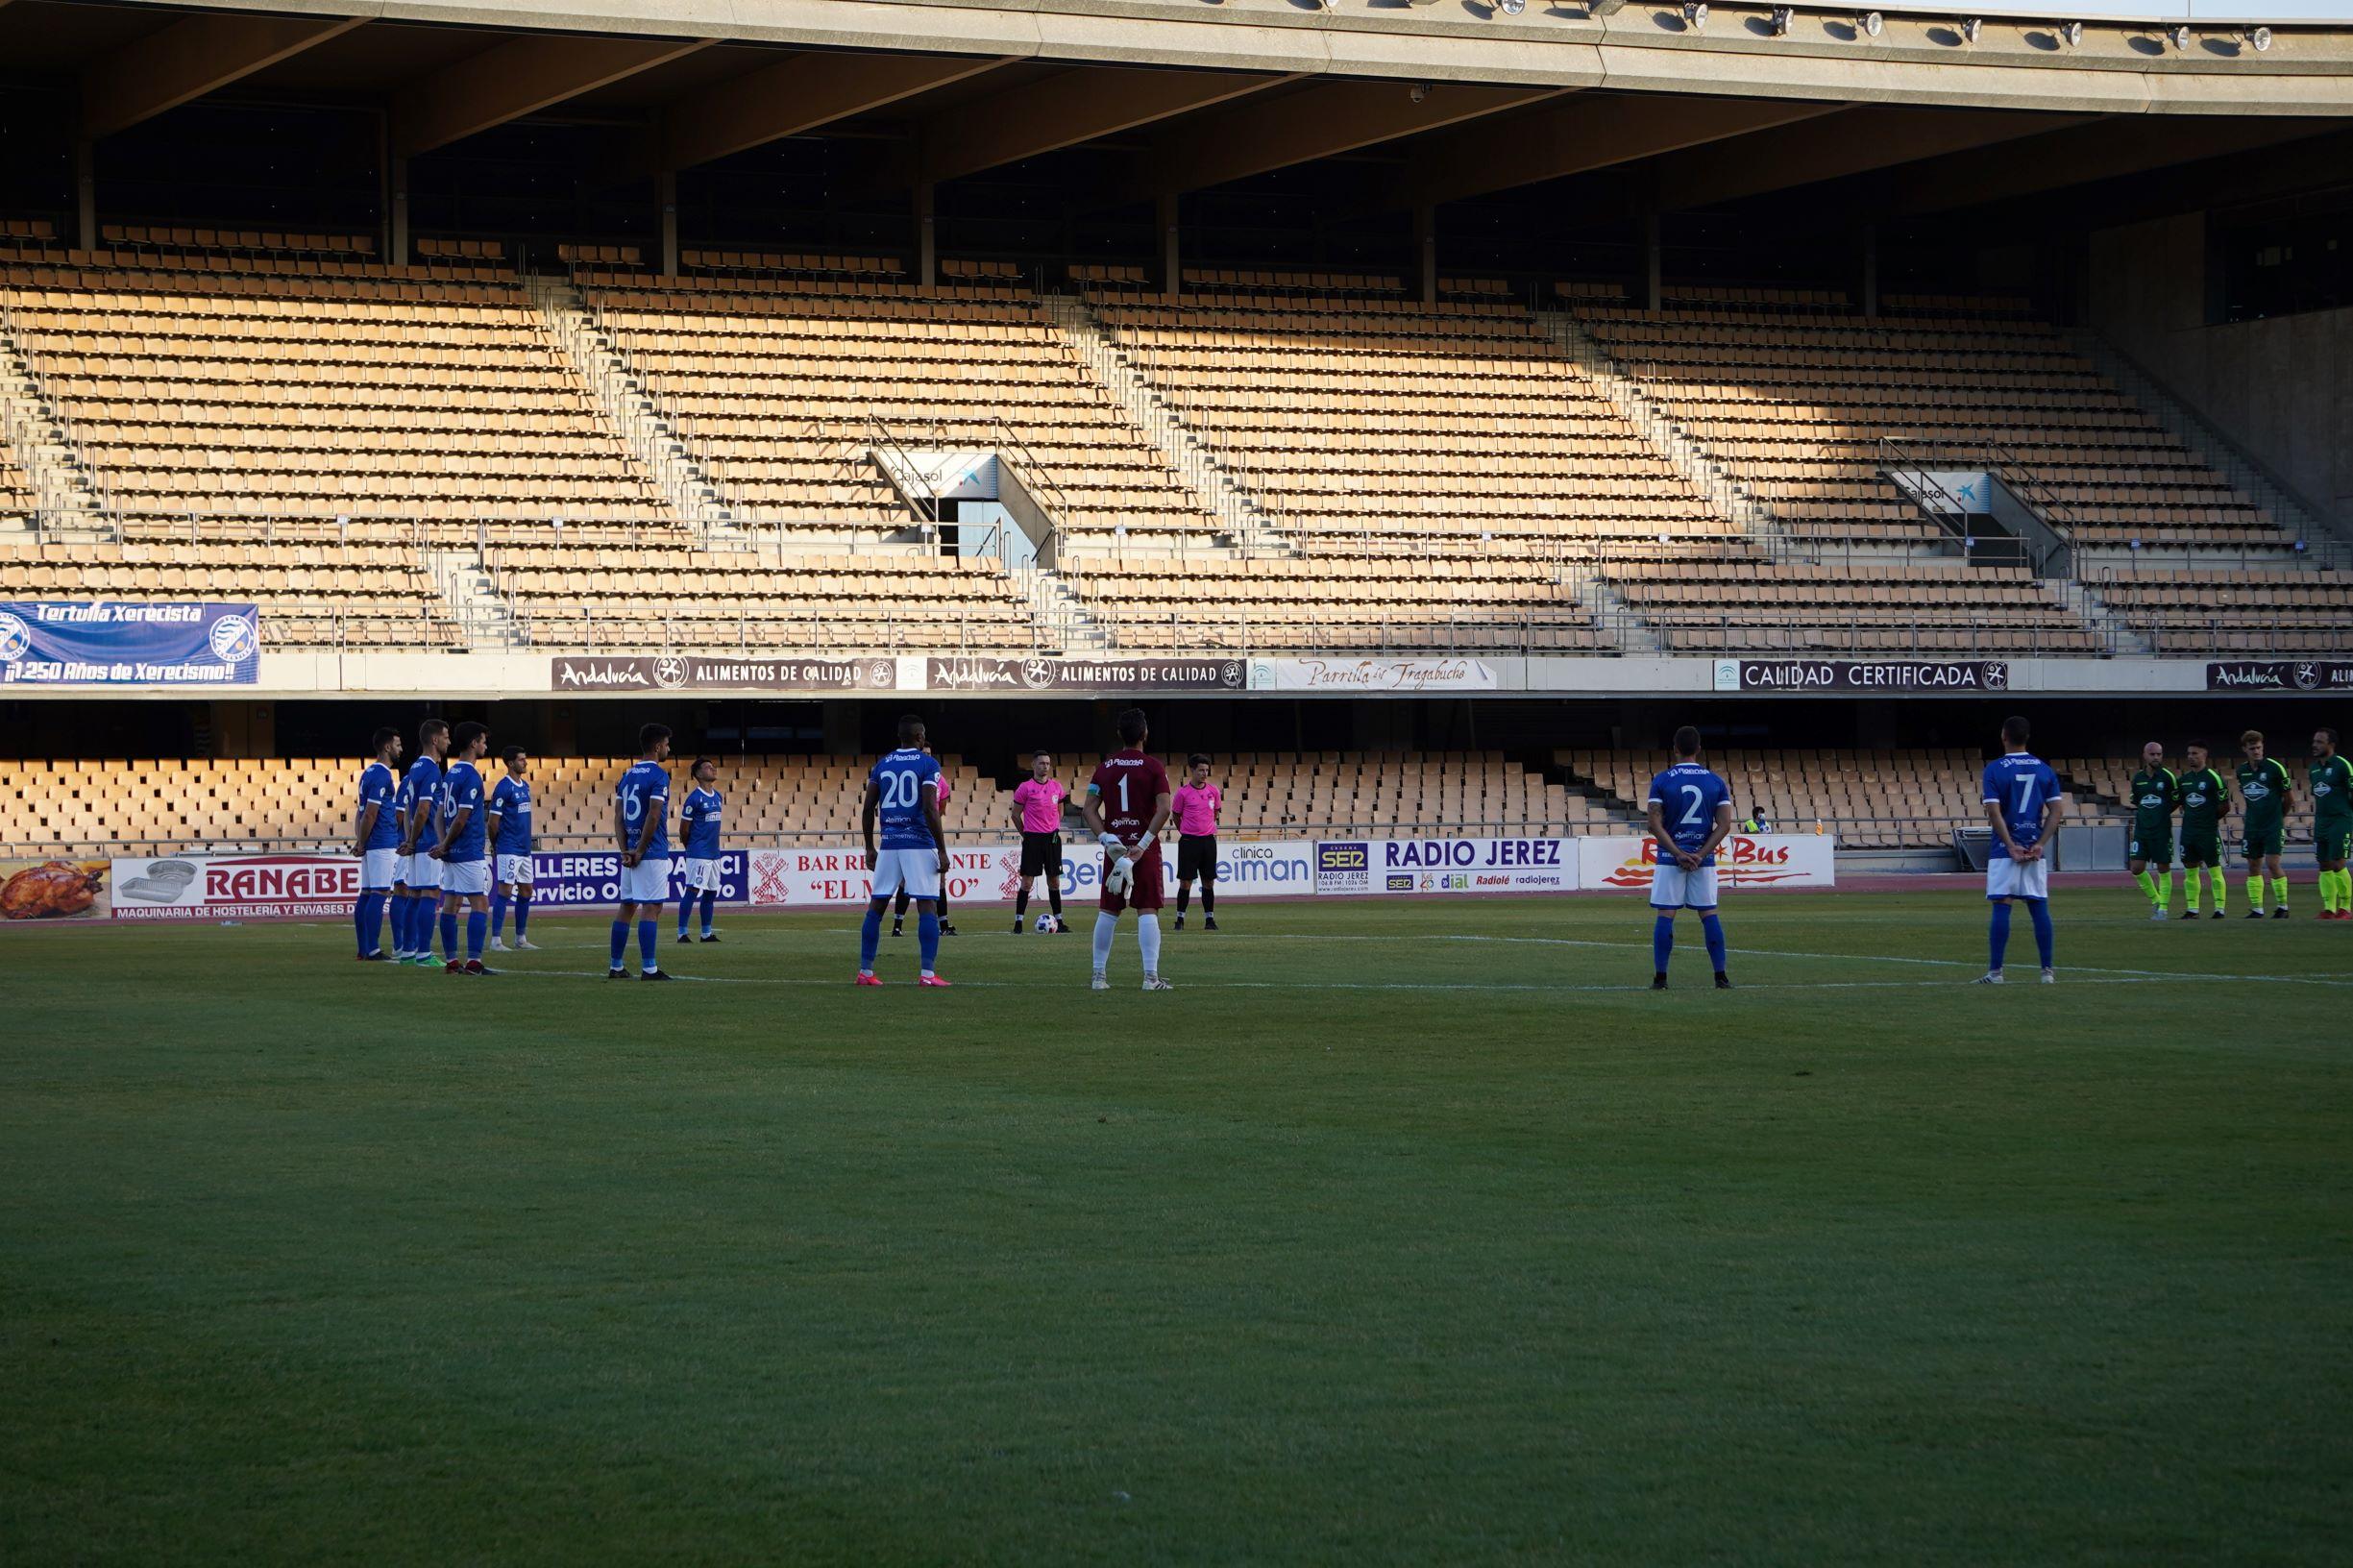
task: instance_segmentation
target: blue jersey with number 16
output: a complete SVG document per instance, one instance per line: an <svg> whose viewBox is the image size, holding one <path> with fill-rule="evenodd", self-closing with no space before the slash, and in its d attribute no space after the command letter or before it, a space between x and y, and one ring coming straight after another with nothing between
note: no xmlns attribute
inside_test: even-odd
<svg viewBox="0 0 2353 1568"><path fill-rule="evenodd" d="M1995 760L1983 771L1983 801L1998 806L2013 841L2022 849L2034 845L2043 836L2045 807L2062 794L2060 780L2047 763L2025 752L2012 752ZM2008 850L1997 834L1990 849L1991 858L2008 860Z"/></svg>
<svg viewBox="0 0 2353 1568"><path fill-rule="evenodd" d="M870 780L879 795L879 847L886 849L930 848L936 846L925 809L927 799L935 798L942 769L933 757L918 749L902 748L881 758L870 771Z"/></svg>
<svg viewBox="0 0 2353 1568"><path fill-rule="evenodd" d="M668 804L671 782L669 773L661 763L641 759L625 772L616 788L615 798L619 802L628 848L635 849L649 813L655 823L653 834L646 843L645 854L649 858L668 858L671 852L668 832Z"/></svg>
<svg viewBox="0 0 2353 1568"><path fill-rule="evenodd" d="M1699 763L1678 763L1654 778L1645 803L1659 805L1666 833L1679 850L1697 851L1713 832L1719 809L1730 799L1728 787L1722 778ZM1702 864L1714 865L1712 853Z"/></svg>

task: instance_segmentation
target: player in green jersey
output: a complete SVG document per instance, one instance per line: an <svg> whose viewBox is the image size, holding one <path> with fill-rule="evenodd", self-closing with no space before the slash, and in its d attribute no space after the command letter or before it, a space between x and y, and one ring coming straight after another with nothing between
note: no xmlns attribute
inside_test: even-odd
<svg viewBox="0 0 2353 1568"><path fill-rule="evenodd" d="M2323 920L2353 920L2353 873L2345 869L2353 831L2353 767L2339 752L2339 732L2330 726L2316 730L2312 742L2308 785L2314 798L2316 845Z"/></svg>
<svg viewBox="0 0 2353 1568"><path fill-rule="evenodd" d="M2153 905L2152 920L2168 919L2173 856L2173 817L2181 802L2178 776L2165 765L2164 745L2153 741L2144 746L2141 769L2132 775L2128 790L2133 815L2127 868Z"/></svg>
<svg viewBox="0 0 2353 1568"><path fill-rule="evenodd" d="M2222 919L2226 911L2226 880L2220 836L2221 820L2231 812L2230 791L2221 774L2211 766L2208 746L2202 741L2193 741L2186 748L2186 768L2179 779L2181 798L2181 858L2184 866L2185 919L2200 919L2201 880L2210 877L2214 899L2214 919Z"/></svg>
<svg viewBox="0 0 2353 1568"><path fill-rule="evenodd" d="M2281 858L2286 816L2292 799L2292 780L2286 768L2275 759L2267 758L2263 732L2251 729L2242 735L2243 761L2237 772L2243 803L2245 851L2248 863L2247 889L2250 905L2248 919L2262 919L2265 877L2268 874L2274 901L2271 919L2288 919L2288 883Z"/></svg>

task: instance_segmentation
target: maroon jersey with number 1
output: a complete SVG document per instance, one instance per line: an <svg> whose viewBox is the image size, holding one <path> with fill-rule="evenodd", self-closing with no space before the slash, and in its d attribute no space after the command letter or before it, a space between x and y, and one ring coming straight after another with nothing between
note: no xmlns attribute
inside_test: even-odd
<svg viewBox="0 0 2353 1568"><path fill-rule="evenodd" d="M1158 808L1158 796L1170 792L1168 777L1161 762L1140 750L1130 749L1114 754L1096 768L1090 786L1099 804L1107 829L1132 847L1140 842ZM1163 907L1164 885L1160 845L1155 838L1137 858L1134 890L1125 898L1107 890L1100 894L1099 907L1115 914L1131 905L1140 911L1155 911Z"/></svg>

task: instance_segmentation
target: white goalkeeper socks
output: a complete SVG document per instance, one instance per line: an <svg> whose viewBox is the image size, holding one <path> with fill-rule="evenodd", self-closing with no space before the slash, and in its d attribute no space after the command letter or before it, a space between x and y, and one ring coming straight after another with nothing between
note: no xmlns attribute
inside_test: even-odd
<svg viewBox="0 0 2353 1568"><path fill-rule="evenodd" d="M1140 912L1138 917L1138 933L1141 954L1143 973L1146 978L1157 976L1162 941L1162 935L1158 915Z"/></svg>
<svg viewBox="0 0 2353 1568"><path fill-rule="evenodd" d="M1116 928L1116 917L1107 912L1099 912L1092 937L1092 951L1093 972L1099 976L1106 972Z"/></svg>

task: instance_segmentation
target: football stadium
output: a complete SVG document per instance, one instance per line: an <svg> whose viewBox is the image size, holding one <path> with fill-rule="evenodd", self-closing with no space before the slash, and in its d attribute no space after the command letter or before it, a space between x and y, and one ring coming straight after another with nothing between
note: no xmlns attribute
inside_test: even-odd
<svg viewBox="0 0 2353 1568"><path fill-rule="evenodd" d="M0 0L0 1563L2342 1563L2353 1499L2353 10L2322 0L1857 8L1678 0Z"/></svg>

